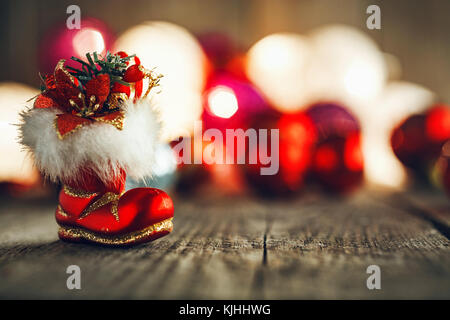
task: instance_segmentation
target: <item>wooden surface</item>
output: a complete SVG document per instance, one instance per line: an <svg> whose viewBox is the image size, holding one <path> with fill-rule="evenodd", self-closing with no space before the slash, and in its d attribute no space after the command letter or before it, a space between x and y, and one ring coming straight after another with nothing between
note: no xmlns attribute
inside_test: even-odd
<svg viewBox="0 0 450 320"><path fill-rule="evenodd" d="M440 194L426 193L408 193L400 194L362 191L349 198L343 199L310 194L294 200L272 202L255 198L241 198L206 200L192 199L176 199L175 229L172 234L152 243L128 249L116 249L60 242L57 238L53 203L43 204L1 200L0 211L0 298L96 298L105 299L124 298L128 299L141 298L243 299L247 298L288 299L431 298L450 298L450 252L449 231L450 201ZM81 290L67 290L66 285L66 267L73 264L80 266L82 275ZM381 290L368 290L366 286L366 268L373 264L381 267Z"/></svg>

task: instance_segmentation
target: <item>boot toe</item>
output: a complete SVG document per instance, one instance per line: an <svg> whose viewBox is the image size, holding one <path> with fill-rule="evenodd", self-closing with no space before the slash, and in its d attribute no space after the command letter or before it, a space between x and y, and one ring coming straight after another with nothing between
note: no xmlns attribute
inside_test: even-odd
<svg viewBox="0 0 450 320"><path fill-rule="evenodd" d="M168 194L161 190L153 188L135 188L125 193L121 198L119 205L119 212L122 213L129 211L135 211L139 212L136 216L132 224L131 228L137 230L141 229L174 217L174 208L173 203Z"/></svg>
<svg viewBox="0 0 450 320"><path fill-rule="evenodd" d="M133 245L154 240L163 236L171 232L173 227L172 220L174 212L173 202L169 196L162 190L151 188L137 188L129 191L122 195L116 205L116 209L112 210L112 203L95 210L85 217L73 217L70 223L60 223L59 237L63 240L79 242L84 241L113 246ZM61 213L58 206L57 215L57 220Z"/></svg>

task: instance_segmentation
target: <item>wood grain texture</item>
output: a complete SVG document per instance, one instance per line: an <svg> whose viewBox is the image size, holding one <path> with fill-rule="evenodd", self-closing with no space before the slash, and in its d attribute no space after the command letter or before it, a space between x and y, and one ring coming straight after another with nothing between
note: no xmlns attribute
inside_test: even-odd
<svg viewBox="0 0 450 320"><path fill-rule="evenodd" d="M367 192L362 192L345 199L308 194L298 199L270 201L252 198L214 199L209 200L189 199L176 199L175 229L172 234L152 243L128 249L116 249L60 242L55 235L57 227L53 218L54 206L49 204L5 203L0 204L0 298L70 298L131 299L151 298L226 299L265 298L269 299L376 298L450 298L450 242L430 221L410 211L417 204L396 200L398 195ZM66 287L66 267L72 264L80 265L82 273L82 289L70 291ZM382 277L382 290L368 290L366 286L366 268L373 264L380 265ZM425 205L430 199L415 195L415 199ZM449 202L440 195L431 203Z"/></svg>

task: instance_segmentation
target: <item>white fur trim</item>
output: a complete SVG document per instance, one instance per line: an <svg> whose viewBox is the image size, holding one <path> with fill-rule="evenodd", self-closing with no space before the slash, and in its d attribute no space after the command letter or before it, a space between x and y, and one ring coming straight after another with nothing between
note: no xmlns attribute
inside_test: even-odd
<svg viewBox="0 0 450 320"><path fill-rule="evenodd" d="M112 125L98 122L83 127L68 135L62 141L58 138L53 124L56 115L62 113L54 108L42 109L30 109L21 114L23 120L19 127L21 144L33 154L37 168L46 176L55 181L77 181L80 168L86 168L86 163L90 163L88 167L100 177L104 182L111 181L122 168L128 175L136 179L151 175L154 162L154 154L160 131L160 125L152 105L148 100L142 100L135 103L128 101L124 107L125 115L123 130L119 130Z"/></svg>

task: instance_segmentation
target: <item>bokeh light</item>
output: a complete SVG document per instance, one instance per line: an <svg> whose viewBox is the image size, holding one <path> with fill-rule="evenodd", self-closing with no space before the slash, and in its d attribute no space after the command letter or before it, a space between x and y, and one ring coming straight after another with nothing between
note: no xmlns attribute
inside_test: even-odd
<svg viewBox="0 0 450 320"><path fill-rule="evenodd" d="M222 118L229 118L235 114L238 109L238 102L235 94L233 90L227 87L223 86L219 86L212 89L208 94L208 106L210 111L215 115Z"/></svg>
<svg viewBox="0 0 450 320"><path fill-rule="evenodd" d="M378 48L375 42L358 29L341 25L330 25L318 29L311 33L312 56L310 68L308 70L308 79L310 79L310 88L314 96L319 99L336 100L348 105L357 115L366 110L357 110L365 107L367 102L376 98L382 90L388 75L388 71L383 53Z"/></svg>
<svg viewBox="0 0 450 320"><path fill-rule="evenodd" d="M279 33L270 35L262 39L252 46L248 53L247 67L246 68L248 76L263 93L274 106L281 111L285 111L292 112L298 110L309 102L309 98L307 86L307 76L306 72L311 53L310 46L307 39L299 35L290 33Z"/></svg>
<svg viewBox="0 0 450 320"><path fill-rule="evenodd" d="M381 95L370 104L370 112L362 113L360 119L363 131L363 151L365 166L365 175L368 182L374 184L392 187L400 187L406 183L406 171L402 165L395 156L391 148L390 139L391 133L395 126L411 114L422 112L431 105L434 99L434 94L427 89L418 85L406 82L392 82L386 86Z"/></svg>
<svg viewBox="0 0 450 320"><path fill-rule="evenodd" d="M0 84L0 142L0 175L0 182L9 182L20 183L30 185L37 181L38 177L38 172L34 169L31 157L24 152L18 142L19 134L17 126L20 120L19 113L25 109L27 105L27 101L38 94L38 90L22 84L10 82L4 82Z"/></svg>
<svg viewBox="0 0 450 320"><path fill-rule="evenodd" d="M76 33L72 41L73 46L78 56L82 57L88 52L92 52L105 53L105 41L102 34L98 30L91 28L85 28Z"/></svg>
<svg viewBox="0 0 450 320"><path fill-rule="evenodd" d="M61 59L67 59L66 64L73 67L78 67L76 62L73 62L69 59L73 56L86 60L85 53L97 51L100 54L105 54L107 50L111 49L115 37L107 25L98 19L90 18L81 19L81 29L68 29L64 21L51 28L51 32L47 33L40 46L40 71L44 73L52 73L57 62Z"/></svg>
<svg viewBox="0 0 450 320"><path fill-rule="evenodd" d="M237 77L227 72L215 72L214 76L209 78L203 98L204 108L202 117L204 129L215 128L222 130L225 135L225 129L247 128L252 117L256 114L263 113L271 109L258 90L249 82L243 79Z"/></svg>
<svg viewBox="0 0 450 320"><path fill-rule="evenodd" d="M156 21L143 23L124 32L117 40L115 44L115 51L124 51L130 54L135 54L140 58L142 65L149 69L156 68L154 72L162 74L161 85L156 91L161 91L157 94L153 94L152 98L160 114L163 127L162 139L169 141L192 133L194 121L200 118L202 110L202 100L201 96L205 80L205 56L198 42L188 31L181 27L167 22Z"/></svg>
<svg viewBox="0 0 450 320"><path fill-rule="evenodd" d="M426 133L428 137L432 140L437 142L444 141L450 138L450 106L439 104L431 108L427 115L426 124Z"/></svg>

